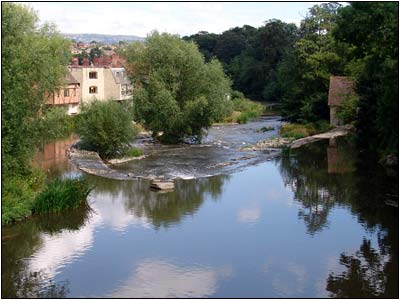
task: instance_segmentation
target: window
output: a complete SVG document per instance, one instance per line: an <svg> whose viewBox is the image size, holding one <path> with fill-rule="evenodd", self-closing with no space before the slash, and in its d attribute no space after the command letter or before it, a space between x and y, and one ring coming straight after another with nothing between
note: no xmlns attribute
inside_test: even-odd
<svg viewBox="0 0 400 300"><path fill-rule="evenodd" d="M92 79L97 79L97 72L89 72L89 78Z"/></svg>
<svg viewBox="0 0 400 300"><path fill-rule="evenodd" d="M97 94L97 87L96 86L92 86L90 87L89 88L89 93L92 94Z"/></svg>
<svg viewBox="0 0 400 300"><path fill-rule="evenodd" d="M70 93L69 95L69 89L64 89L64 97L69 97Z"/></svg>

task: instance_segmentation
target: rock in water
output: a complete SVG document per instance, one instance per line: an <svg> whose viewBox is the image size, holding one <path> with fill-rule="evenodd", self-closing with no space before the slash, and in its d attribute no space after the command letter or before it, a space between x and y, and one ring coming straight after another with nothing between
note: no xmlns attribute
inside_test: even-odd
<svg viewBox="0 0 400 300"><path fill-rule="evenodd" d="M170 190L174 189L175 186L174 181L156 180L152 180L150 186L152 188L159 190Z"/></svg>

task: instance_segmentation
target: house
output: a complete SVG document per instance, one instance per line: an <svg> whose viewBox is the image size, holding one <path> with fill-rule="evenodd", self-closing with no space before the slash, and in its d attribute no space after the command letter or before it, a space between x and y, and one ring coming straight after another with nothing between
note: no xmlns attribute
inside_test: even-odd
<svg viewBox="0 0 400 300"><path fill-rule="evenodd" d="M106 93L106 98L120 101L129 99L132 95L132 85L128 77L124 68L110 68L110 72L106 71L105 75L106 75L105 79ZM111 79L110 74L112 77Z"/></svg>
<svg viewBox="0 0 400 300"><path fill-rule="evenodd" d="M354 92L354 83L352 79L348 77L340 76L331 76L330 79L328 105L330 109L330 124L335 126L342 125L340 120L337 117L337 111L340 106L345 100L349 94Z"/></svg>
<svg viewBox="0 0 400 300"><path fill-rule="evenodd" d="M71 115L79 113L80 93L80 84L78 80L69 72L65 75L65 87L54 93L48 94L46 104L49 105L64 107L67 109L67 114Z"/></svg>
<svg viewBox="0 0 400 300"><path fill-rule="evenodd" d="M111 68L112 62L112 58L103 56L94 58L93 64L89 65L89 60L85 58L82 65L78 65L78 61L75 57L70 67L70 71L74 78L79 82L81 87L80 92L80 98L82 103L87 103L96 99L101 101L110 99L120 101L129 99L132 94L132 84L127 76L124 68Z"/></svg>

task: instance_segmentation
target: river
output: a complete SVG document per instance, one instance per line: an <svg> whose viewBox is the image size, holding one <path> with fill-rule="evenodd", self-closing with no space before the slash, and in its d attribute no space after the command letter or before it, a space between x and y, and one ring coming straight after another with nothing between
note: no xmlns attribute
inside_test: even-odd
<svg viewBox="0 0 400 300"><path fill-rule="evenodd" d="M279 122L276 118L266 118L244 125L226 126L212 128L203 146L162 148L148 144L146 150L150 155L147 160L131 162L114 168L126 172L153 172L176 178L176 187L173 192L163 193L151 191L147 180L118 180L84 174L63 159L56 159L61 151L54 151L54 165L45 167L59 176L84 176L96 187L89 196L89 209L33 217L2 230L2 297L94 297L133 298L244 297L305 297L398 298L398 170L390 173L373 164L358 154L349 138L317 142L279 155L249 153L237 151L240 147L277 134ZM235 165L211 168L221 162L232 161L245 155L254 155L253 159L245 159ZM273 126L274 130L263 132L258 129L264 126ZM60 144L53 149L64 147Z"/></svg>

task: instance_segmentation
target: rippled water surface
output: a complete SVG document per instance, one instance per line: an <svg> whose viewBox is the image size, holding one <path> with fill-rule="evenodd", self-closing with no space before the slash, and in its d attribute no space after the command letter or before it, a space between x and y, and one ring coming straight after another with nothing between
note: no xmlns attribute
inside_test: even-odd
<svg viewBox="0 0 400 300"><path fill-rule="evenodd" d="M396 206L398 195L398 176L370 166L355 158L355 151L347 140L316 143L272 159L260 161L228 174L188 180L177 180L175 192L163 193L151 191L147 180L123 181L85 175L96 187L88 197L91 209L37 217L2 230L2 297L9 297L262 297L353 297L360 298L381 297L398 298L398 210ZM209 144L221 143L221 147L193 148L195 163L190 164L189 153L170 150L170 170L191 173L191 167L179 166L180 158L185 156L189 166L195 168L207 149L223 149L223 141L232 149L255 140L235 140L235 131L253 127L250 125L231 127L229 134L216 138L218 131L209 136ZM80 173L70 166L64 176L75 176ZM265 132L260 139L274 132Z"/></svg>

